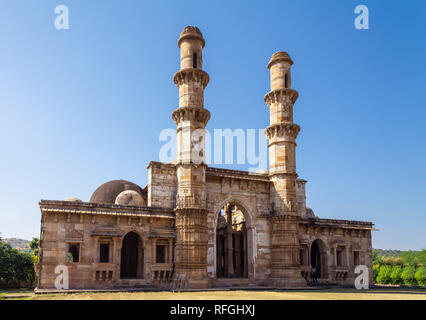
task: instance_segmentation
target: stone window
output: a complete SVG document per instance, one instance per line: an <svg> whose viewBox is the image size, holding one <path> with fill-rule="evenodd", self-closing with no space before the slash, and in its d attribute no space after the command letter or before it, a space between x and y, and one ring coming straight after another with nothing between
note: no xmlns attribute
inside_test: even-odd
<svg viewBox="0 0 426 320"><path fill-rule="evenodd" d="M193 68L197 68L197 53L193 53Z"/></svg>
<svg viewBox="0 0 426 320"><path fill-rule="evenodd" d="M342 257L343 253L341 249L338 249L336 252L337 267L338 266L342 266Z"/></svg>
<svg viewBox="0 0 426 320"><path fill-rule="evenodd" d="M354 266L356 266L360 264L360 260L359 257L360 259L359 251L355 251L353 252Z"/></svg>
<svg viewBox="0 0 426 320"><path fill-rule="evenodd" d="M100 245L100 249L99 262L104 263L110 262L109 261L109 247L110 247L108 243L101 243Z"/></svg>
<svg viewBox="0 0 426 320"><path fill-rule="evenodd" d="M288 89L288 74L285 74L285 78L284 81L285 79L285 84L284 84L286 89L287 87Z"/></svg>
<svg viewBox="0 0 426 320"><path fill-rule="evenodd" d="M165 263L166 261L166 245L157 245L156 248L156 263Z"/></svg>
<svg viewBox="0 0 426 320"><path fill-rule="evenodd" d="M80 244L78 243L71 243L70 242L68 251L69 257L70 262L79 262L79 254Z"/></svg>

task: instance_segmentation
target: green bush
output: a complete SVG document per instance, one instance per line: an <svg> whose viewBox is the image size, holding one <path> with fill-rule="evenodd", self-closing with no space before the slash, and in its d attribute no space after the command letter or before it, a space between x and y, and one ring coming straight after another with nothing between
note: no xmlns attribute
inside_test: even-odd
<svg viewBox="0 0 426 320"><path fill-rule="evenodd" d="M405 285L416 285L415 272L415 267L413 266L409 266L404 268L402 273L401 277Z"/></svg>
<svg viewBox="0 0 426 320"><path fill-rule="evenodd" d="M18 250L14 249L8 244L4 243L0 239L0 288L32 287L35 282L35 274L32 254L25 252L19 252Z"/></svg>
<svg viewBox="0 0 426 320"><path fill-rule="evenodd" d="M415 278L417 282L418 285L422 286L426 286L426 267L423 266L418 268L415 274Z"/></svg>
<svg viewBox="0 0 426 320"><path fill-rule="evenodd" d="M402 284L402 282L403 282L401 278L402 272L402 267L398 265L397 265L393 267L392 270L390 277L392 285L393 284Z"/></svg>
<svg viewBox="0 0 426 320"><path fill-rule="evenodd" d="M392 267L387 265L382 265L380 267L378 275L376 279L376 282L380 284L387 284L391 283L391 278L390 278L392 271Z"/></svg>
<svg viewBox="0 0 426 320"><path fill-rule="evenodd" d="M373 279L375 279L376 280L378 276L380 268L380 264L374 264L373 267Z"/></svg>

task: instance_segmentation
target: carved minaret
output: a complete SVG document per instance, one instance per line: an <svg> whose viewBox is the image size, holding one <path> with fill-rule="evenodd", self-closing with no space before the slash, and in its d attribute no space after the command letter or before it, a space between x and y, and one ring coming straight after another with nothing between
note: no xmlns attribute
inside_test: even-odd
<svg viewBox="0 0 426 320"><path fill-rule="evenodd" d="M269 175L272 182L271 187L271 238L271 278L274 286L302 286L307 284L301 276L299 261L298 222L300 218L297 208L296 191L296 180L298 176L296 172L295 153L295 140L300 130L299 126L293 123L293 105L298 97L297 91L291 89L291 76L290 69L293 62L286 52L278 52L273 54L268 64L271 80L271 90L264 99L270 110L270 125L265 130L269 143Z"/></svg>
<svg viewBox="0 0 426 320"><path fill-rule="evenodd" d="M205 44L205 40L197 27L189 26L184 28L178 41L181 53L181 69L175 74L173 79L179 90L179 108L172 113L172 117L177 126L177 159L176 168L178 184L176 200L176 227L175 266L173 286L178 287L202 288L208 286L207 268L207 213L206 206L205 173L206 168L204 147L205 127L210 117L209 111L204 108L203 92L209 81L209 75L202 70L202 50Z"/></svg>

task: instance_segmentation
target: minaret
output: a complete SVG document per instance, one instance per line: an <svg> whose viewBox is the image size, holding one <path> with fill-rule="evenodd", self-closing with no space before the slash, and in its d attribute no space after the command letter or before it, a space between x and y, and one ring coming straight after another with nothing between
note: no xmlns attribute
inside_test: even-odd
<svg viewBox="0 0 426 320"><path fill-rule="evenodd" d="M188 287L193 288L202 288L208 286L207 269L207 211L206 207L205 174L206 169L204 144L205 136L205 127L210 117L209 111L204 108L203 92L209 81L209 76L202 68L202 51L205 41L199 29L193 26L186 26L182 32L178 41L181 54L181 69L174 75L173 79L179 90L179 108L172 112L172 117L177 126L177 159L176 168L178 184L176 200L176 228L175 265L173 287L178 288Z"/></svg>
<svg viewBox="0 0 426 320"><path fill-rule="evenodd" d="M269 175L272 182L270 191L271 219L271 254L271 278L274 286L302 286L307 284L301 276L299 262L298 222L300 218L297 208L296 191L296 180L298 176L296 172L295 151L296 145L295 140L300 130L299 126L293 123L293 105L298 97L298 91L291 89L291 74L290 69L293 63L287 52L278 52L273 54L268 64L270 70L271 86L271 91L265 95L264 99L270 110L270 125L264 130L269 142Z"/></svg>

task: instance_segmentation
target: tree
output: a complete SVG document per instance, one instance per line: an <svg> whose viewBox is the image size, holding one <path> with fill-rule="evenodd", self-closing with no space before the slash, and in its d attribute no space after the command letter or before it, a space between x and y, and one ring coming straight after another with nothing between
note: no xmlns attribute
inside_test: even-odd
<svg viewBox="0 0 426 320"><path fill-rule="evenodd" d="M410 251L405 251L402 253L401 254L401 258L403 261L405 266L415 266L415 263L416 251L408 250Z"/></svg>
<svg viewBox="0 0 426 320"><path fill-rule="evenodd" d="M39 246L39 239L35 237L33 237L29 245L32 250L33 250L33 254L34 256L38 256Z"/></svg>
<svg viewBox="0 0 426 320"><path fill-rule="evenodd" d="M399 265L395 265L392 269L391 276L390 274L391 283L394 284L401 284L402 282L401 276L402 274L402 267Z"/></svg>
<svg viewBox="0 0 426 320"><path fill-rule="evenodd" d="M373 267L373 278L376 280L378 276L380 269L380 264L378 263L376 264L374 264Z"/></svg>
<svg viewBox="0 0 426 320"><path fill-rule="evenodd" d="M377 250L375 249L373 249L372 252L372 257L373 265L380 265L381 263L381 257L379 255Z"/></svg>
<svg viewBox="0 0 426 320"><path fill-rule="evenodd" d="M416 284L415 275L415 270L414 266L408 266L403 269L403 270L401 277L405 285L414 285Z"/></svg>
<svg viewBox="0 0 426 320"><path fill-rule="evenodd" d="M424 266L418 268L415 274L415 278L417 282L418 285L422 286L426 286L426 267Z"/></svg>
<svg viewBox="0 0 426 320"><path fill-rule="evenodd" d="M33 237L29 245L30 247L33 251L33 256L32 258L34 263L38 263L39 247L39 239L35 237Z"/></svg>
<svg viewBox="0 0 426 320"><path fill-rule="evenodd" d="M380 284L389 284L390 282L390 277L392 270L392 269L390 266L386 265L381 265L379 271L376 281L376 282Z"/></svg>
<svg viewBox="0 0 426 320"><path fill-rule="evenodd" d="M34 283L35 279L35 274L33 261L31 253L19 252L18 250L14 249L8 244L0 241L0 287L4 287L8 288L13 287L32 287Z"/></svg>

